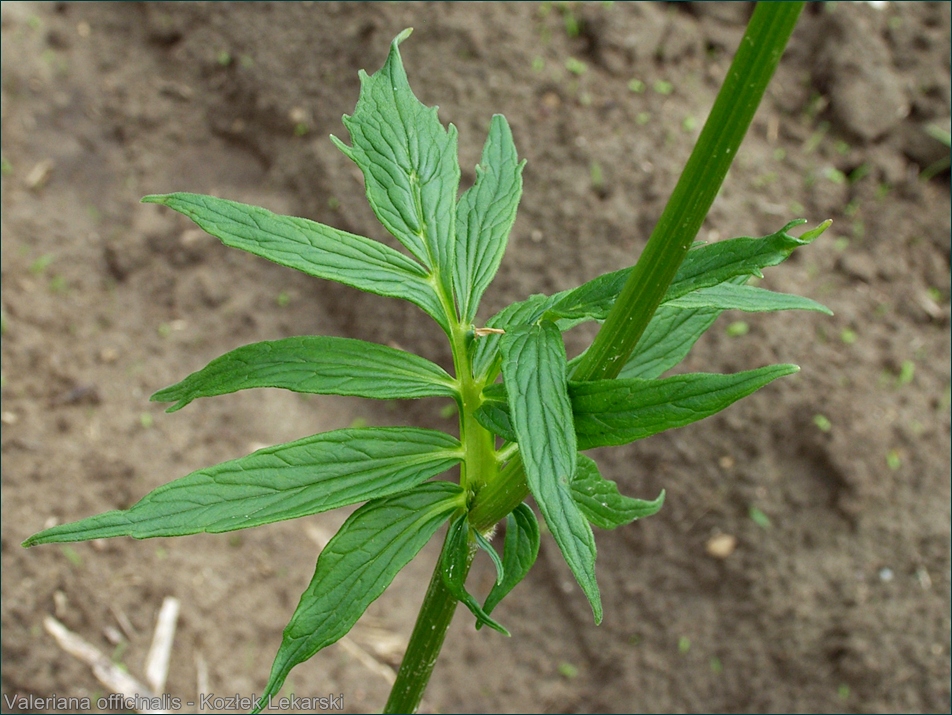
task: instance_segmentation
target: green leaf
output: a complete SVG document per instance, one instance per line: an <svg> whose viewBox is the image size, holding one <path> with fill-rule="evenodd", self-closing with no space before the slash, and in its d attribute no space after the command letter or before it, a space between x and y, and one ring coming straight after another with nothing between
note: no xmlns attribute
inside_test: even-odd
<svg viewBox="0 0 952 715"><path fill-rule="evenodd" d="M487 597L483 607L484 612L489 614L518 583L522 581L536 560L540 542L540 534L538 522L530 507L523 503L508 515L503 553L504 578L494 586Z"/></svg>
<svg viewBox="0 0 952 715"><path fill-rule="evenodd" d="M483 151L480 165L476 167L476 180L473 186L462 195L457 206L456 230L457 236L454 280L461 322L472 323L483 294L498 270L516 214L522 190L521 176L525 161L519 162L508 123L503 115L494 115Z"/></svg>
<svg viewBox="0 0 952 715"><path fill-rule="evenodd" d="M202 533L220 533L314 514L410 489L461 461L461 446L455 438L438 431L414 428L397 427L350 429L327 432L285 444L265 448L247 456L197 471L158 488L127 510L106 512L77 522L55 526L26 539L24 546L130 535L136 539Z"/></svg>
<svg viewBox="0 0 952 715"><path fill-rule="evenodd" d="M412 94L397 46L413 31L407 28L393 40L389 55L383 67L371 76L360 70L361 91L354 113L342 119L354 145L349 147L332 135L333 142L355 162L364 174L367 197L378 219L414 256L438 273L445 287L449 289L453 274L456 203L460 174L457 153L457 130L452 124L447 132L439 121L436 107L427 108Z"/></svg>
<svg viewBox="0 0 952 715"><path fill-rule="evenodd" d="M789 223L777 233L761 238L735 238L711 244L701 244L688 251L661 303L676 299L694 291L715 286L738 276L760 276L762 268L779 264L798 247L808 244L820 234L825 224L797 238L786 232L793 227L803 224L805 220L798 220ZM557 301L547 309L546 317L550 319L567 318L578 320L604 320L628 278L632 268L625 268L596 278L572 290L559 294Z"/></svg>
<svg viewBox="0 0 952 715"><path fill-rule="evenodd" d="M654 380L634 378L571 383L570 389L579 449L586 450L595 447L621 445L670 429L684 426L721 411L737 400L750 394L777 378L797 372L798 366L780 364L734 374L695 373Z"/></svg>
<svg viewBox="0 0 952 715"><path fill-rule="evenodd" d="M485 386L482 391L481 396L482 400L487 403L494 403L504 405L508 405L508 395L506 387L504 383L494 383Z"/></svg>
<svg viewBox="0 0 952 715"><path fill-rule="evenodd" d="M197 398L231 393L243 389L266 387L281 388L303 393L346 395L380 399L405 399L427 397L456 397L457 393L453 379L439 366L417 355L382 345L348 338L321 336L308 336L256 343L239 348L215 359L200 371L193 373L180 382L155 393L151 399L160 402L176 402L166 411L174 412Z"/></svg>
<svg viewBox="0 0 952 715"><path fill-rule="evenodd" d="M699 290L663 304L659 307L626 364L618 375L620 379L635 378L652 379L679 364L700 337L726 309L755 310L774 310L803 309L829 313L826 307L809 299L793 295L775 293L744 285L735 278L713 287ZM573 368L580 356L569 363ZM741 276L740 281L746 281L748 276Z"/></svg>
<svg viewBox="0 0 952 715"><path fill-rule="evenodd" d="M680 363L703 333L714 323L722 311L710 308L682 309L663 304L655 313L628 361L619 374L620 379L634 378L653 379Z"/></svg>
<svg viewBox="0 0 952 715"><path fill-rule="evenodd" d="M660 509L664 501L664 491L653 501L629 498L619 493L616 483L602 477L595 462L584 455L579 455L576 474L571 483L572 494L576 503L591 523L600 528L609 530L628 524L637 519L653 515Z"/></svg>
<svg viewBox="0 0 952 715"><path fill-rule="evenodd" d="M718 285L696 290L668 302L664 305L682 308L712 308L720 310L735 309L750 312L764 312L786 310L809 310L832 315L832 311L816 301L796 295L775 292L747 285L738 285L727 282Z"/></svg>
<svg viewBox="0 0 952 715"><path fill-rule="evenodd" d="M453 512L464 506L464 492L458 485L445 482L430 482L403 493L367 503L352 514L320 554L313 577L284 632L281 646L275 658L269 679L258 705L258 711L267 704L268 698L278 692L292 668L338 640L350 630L369 605L380 596L400 570L412 559Z"/></svg>
<svg viewBox="0 0 952 715"><path fill-rule="evenodd" d="M798 366L781 364L733 374L692 373L661 379L632 378L568 383L578 449L585 450L603 446L618 446L670 429L684 426L716 413L778 378L799 371ZM494 385L487 389L489 397L474 414L483 427L508 441L519 441L512 414L511 398L508 405L497 401L505 387Z"/></svg>
<svg viewBox="0 0 952 715"><path fill-rule="evenodd" d="M463 512L451 525L448 532L441 557L441 567L443 582L454 597L469 608L477 620L477 628L486 625L507 636L511 635L506 629L484 612L482 608L472 595L465 588L465 582L469 569L470 545L467 515Z"/></svg>
<svg viewBox="0 0 952 715"><path fill-rule="evenodd" d="M316 277L335 281L365 291L384 296L400 298L415 304L436 320L444 329L448 329L444 310L424 268L410 258L379 242L305 219L275 214L262 208L208 196L186 193L144 196L142 202L164 205L188 217L204 230L219 239L227 246L240 249Z"/></svg>
<svg viewBox="0 0 952 715"><path fill-rule="evenodd" d="M479 407L474 414L477 421L484 428L510 442L515 442L517 438L513 429L507 405L503 405L493 402L486 402Z"/></svg>
<svg viewBox="0 0 952 715"><path fill-rule="evenodd" d="M516 442L516 437L512 424L509 411L507 390L505 384L495 383L485 386L481 394L482 403L474 414L476 419L484 428L510 442Z"/></svg>
<svg viewBox="0 0 952 715"><path fill-rule="evenodd" d="M624 269L601 275L573 289L563 292L550 308L548 318L572 318L590 320L604 320L633 269L629 267Z"/></svg>
<svg viewBox="0 0 952 715"><path fill-rule="evenodd" d="M511 418L525 469L528 485L556 542L592 607L596 623L602 619L601 601L595 576L596 548L591 528L572 498L570 482L575 472L577 455L576 438L566 380L566 357L560 331L554 323L545 321L540 324L518 328L507 332L501 341L502 370L507 390Z"/></svg>
<svg viewBox="0 0 952 715"><path fill-rule="evenodd" d="M808 244L823 232L824 224L798 238L787 233L792 228L807 222L802 219L792 221L775 233L761 238L742 237L699 246L688 252L665 296L664 301L670 301L697 290L717 285L737 276L761 276L761 269L781 263L797 248Z"/></svg>
<svg viewBox="0 0 952 715"><path fill-rule="evenodd" d="M672 303L659 306L621 371L617 377L622 378L640 377L646 379L654 378L680 363L703 333L712 325L723 310L712 308L681 308ZM749 276L737 276L728 280L725 284L742 285L747 282ZM583 353L569 362L570 376L583 357Z"/></svg>
<svg viewBox="0 0 952 715"><path fill-rule="evenodd" d="M714 309L687 309L662 305L656 311L631 355L619 374L618 378L627 378L638 377L646 379L653 379L681 362L699 338L714 322L722 311ZM584 352L569 361L568 365L570 377L585 354Z"/></svg>

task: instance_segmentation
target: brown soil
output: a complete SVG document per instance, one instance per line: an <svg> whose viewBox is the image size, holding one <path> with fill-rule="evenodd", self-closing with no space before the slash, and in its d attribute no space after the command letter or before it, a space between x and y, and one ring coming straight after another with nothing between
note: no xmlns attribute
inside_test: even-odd
<svg viewBox="0 0 952 715"><path fill-rule="evenodd" d="M526 166L524 196L506 259L480 315L532 293L557 291L634 261L678 176L740 38L749 5L535 4L3 4L2 15L2 374L2 695L103 695L89 668L59 649L41 624L50 613L141 676L157 609L168 594L183 602L167 691L187 701L196 698L196 661L208 662L211 691L218 695L261 692L284 627L312 571L317 546L346 516L339 512L228 535L22 548L20 541L43 526L130 505L151 489L195 469L275 443L359 421L454 428L438 401L387 404L258 390L196 403L169 416L147 396L240 344L298 334L337 334L397 344L447 364L441 333L413 307L341 288L224 248L170 212L137 203L141 195L179 190L214 193L387 240L366 204L359 175L327 138L357 102L357 69L378 69L395 34L408 25L417 29L402 51L415 92L458 127L464 182L470 181L492 112L507 115ZM634 497L669 492L661 514L627 528L597 534L605 619L599 628L549 537L530 576L495 612L514 637L474 630L470 614L460 610L428 693L426 707L439 711L950 711L950 211L948 171L924 182L917 173L949 150L923 133L924 124L950 122L950 4L836 4L809 6L700 238L764 235L798 216L835 222L823 239L768 274L763 285L820 299L836 314L725 315L689 356L687 370L733 371L775 362L796 362L803 370L704 422L596 456L605 472ZM439 546L433 542L352 632L352 641L381 662L397 664ZM304 696L344 693L349 712L379 711L388 683L349 648L336 644L293 672L285 691ZM737 538L736 550L722 560L705 548L718 533ZM106 637L124 613L133 627L117 647ZM492 567L478 562L470 583L484 593ZM750 332L731 338L726 326L743 318ZM569 57L585 63L581 75L566 69ZM569 340L578 351L591 332Z"/></svg>

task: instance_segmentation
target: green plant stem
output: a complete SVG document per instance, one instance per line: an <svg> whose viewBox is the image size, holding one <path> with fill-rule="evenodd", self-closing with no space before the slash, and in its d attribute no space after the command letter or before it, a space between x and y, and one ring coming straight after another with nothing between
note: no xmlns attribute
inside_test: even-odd
<svg viewBox="0 0 952 715"><path fill-rule="evenodd" d="M421 701L458 603L443 581L441 560L438 560L394 684L383 713L406 713L415 712ZM458 403L460 439L465 451L460 477L461 485L471 493L479 493L486 485L498 482L494 436L476 421L475 413L480 404L483 383L474 378L467 342L467 327L462 325L450 311L448 300L444 300L450 326L450 338L460 395ZM466 567L468 571L476 552L472 549Z"/></svg>
<svg viewBox="0 0 952 715"><path fill-rule="evenodd" d="M720 188L758 107L803 7L803 2L763 2L758 4L700 136L671 196L642 254L595 340L573 373L572 378L579 381L614 378L618 375L643 333L694 240Z"/></svg>
<svg viewBox="0 0 952 715"><path fill-rule="evenodd" d="M617 376L660 303L703 222L744 137L801 12L804 2L769 2L757 6L695 148L634 270L595 340L573 374L575 380L607 379ZM470 366L456 330L453 347L463 394L461 408L461 439L468 449L475 446L477 455L468 455L463 467L467 488L479 487L470 512L471 525L483 532L489 529L529 495L520 459L514 458L498 473L490 476L472 474L469 470L496 469L495 461L487 461L485 430L473 420L467 394L472 385ZM384 713L414 712L419 705L458 602L446 589L438 562Z"/></svg>
<svg viewBox="0 0 952 715"><path fill-rule="evenodd" d="M450 340L459 392L458 404L460 440L464 448L465 457L461 468L460 485L471 494L476 493L497 476L494 436L479 424L474 415L481 403L481 395L484 383L474 378L469 345L471 327L460 322L455 313L452 301L447 294L442 293L442 302L450 328L448 335Z"/></svg>
<svg viewBox="0 0 952 715"><path fill-rule="evenodd" d="M438 559L409 643L383 713L413 713L418 708L438 657L458 602L449 591L443 582L441 564ZM471 551L467 571L475 553Z"/></svg>
<svg viewBox="0 0 952 715"><path fill-rule="evenodd" d="M477 493L488 484L496 480L497 467L495 453L495 444L493 435L476 421L475 413L480 405L482 384L475 381L470 377L463 377L460 386L460 439L465 451L465 457L461 467L461 485L471 494ZM466 362L464 367L468 370L470 363Z"/></svg>

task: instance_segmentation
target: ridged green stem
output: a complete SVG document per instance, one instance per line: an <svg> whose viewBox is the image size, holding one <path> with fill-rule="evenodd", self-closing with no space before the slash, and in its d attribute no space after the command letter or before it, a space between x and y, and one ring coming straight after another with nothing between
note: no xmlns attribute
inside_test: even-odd
<svg viewBox="0 0 952 715"><path fill-rule="evenodd" d="M614 378L618 375L647 326L697 235L747 131L803 7L803 2L763 2L758 4L699 138L673 192L654 229L644 250L596 338L572 374L573 379L579 381Z"/></svg>
<svg viewBox="0 0 952 715"><path fill-rule="evenodd" d="M382 713L394 714L415 712L421 701L439 654L458 603L443 582L441 564L438 560L400 668Z"/></svg>
<svg viewBox="0 0 952 715"><path fill-rule="evenodd" d="M441 559L435 567L406 651L383 713L411 713L418 708L431 675L458 603L443 581ZM458 383L459 395L458 399L460 440L465 450L465 456L460 468L460 483L469 493L477 493L488 484L498 482L494 436L476 421L475 413L480 404L483 383L474 379L468 346L468 329L452 314L450 301L446 298L444 305L450 326L449 333ZM466 567L467 573L475 555L475 551L470 551Z"/></svg>

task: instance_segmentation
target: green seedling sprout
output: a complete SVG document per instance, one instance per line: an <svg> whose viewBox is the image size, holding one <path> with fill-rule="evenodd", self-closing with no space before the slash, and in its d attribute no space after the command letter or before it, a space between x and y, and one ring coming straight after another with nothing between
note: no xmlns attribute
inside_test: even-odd
<svg viewBox="0 0 952 715"><path fill-rule="evenodd" d="M551 534L600 623L603 611L595 570L596 548L592 527L614 530L660 510L665 492L646 500L624 496L584 452L597 447L621 445L710 416L798 367L774 364L734 374L663 374L676 366L723 311L829 310L807 298L768 291L747 283L820 235L829 221L796 238L788 231L806 221L793 221L769 236L695 245L695 238L729 168L803 6L801 2L759 5L690 159L638 263L554 295L535 295L506 307L483 323L477 320L479 303L499 267L522 193L522 166L506 118L493 115L473 186L460 195L456 132L412 94L398 49L411 30L398 34L383 67L372 75L360 72L361 93L353 115L343 117L351 142L331 139L363 172L368 200L377 217L406 251L322 224L219 198L181 192L143 198L184 215L224 243L310 275L416 305L443 330L453 355L452 373L421 356L376 343L331 336L301 336L241 346L151 397L175 412L196 399L259 387L387 400L444 397L458 419L458 434L412 427L377 427L360 424L265 448L243 457L194 472L154 490L130 508L48 528L23 542L27 546L121 536L140 538L229 532L361 503L321 552L309 584L288 624L257 710L267 707L295 666L344 636L399 572L445 524L449 529L385 712L412 712L418 707L458 602L470 609L477 626L509 634L494 611L534 565L543 529ZM468 591L466 580L473 558L481 552L495 567L496 581L482 604ZM585 321L603 326L588 351L568 361L562 333ZM491 539L500 521L507 523L501 550ZM433 479L459 465L459 482ZM545 522L524 502L531 494ZM559 672L573 678L576 668L564 663Z"/></svg>

